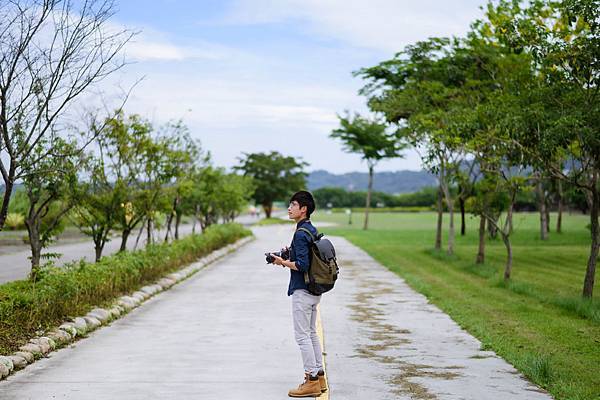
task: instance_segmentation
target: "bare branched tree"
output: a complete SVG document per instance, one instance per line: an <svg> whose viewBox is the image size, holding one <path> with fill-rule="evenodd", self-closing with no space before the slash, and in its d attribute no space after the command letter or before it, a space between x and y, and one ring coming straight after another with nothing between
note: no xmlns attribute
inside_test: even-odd
<svg viewBox="0 0 600 400"><path fill-rule="evenodd" d="M109 23L109 19L116 11L112 0L83 0L79 3L68 0L0 0L0 170L4 184L4 191L0 209L0 230L3 228L14 183L30 173L26 166L53 155L51 148L40 152L37 148L42 140L60 130L56 128L74 100L86 92L95 84L125 65L125 61L120 55L122 49L135 33L126 29L119 29Z"/></svg>

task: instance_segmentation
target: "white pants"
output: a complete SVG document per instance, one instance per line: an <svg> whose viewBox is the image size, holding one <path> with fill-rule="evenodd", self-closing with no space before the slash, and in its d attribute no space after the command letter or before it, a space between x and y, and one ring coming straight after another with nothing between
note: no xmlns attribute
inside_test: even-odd
<svg viewBox="0 0 600 400"><path fill-rule="evenodd" d="M304 366L304 371L313 376L317 375L317 371L322 370L322 351L316 329L317 309L321 296L315 296L303 289L296 289L292 295L292 310L295 339L299 346Z"/></svg>

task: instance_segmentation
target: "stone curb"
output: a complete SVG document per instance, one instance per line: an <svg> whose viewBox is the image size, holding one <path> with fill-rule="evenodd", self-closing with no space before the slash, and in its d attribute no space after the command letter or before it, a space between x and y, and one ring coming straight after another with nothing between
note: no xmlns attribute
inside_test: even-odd
<svg viewBox="0 0 600 400"><path fill-rule="evenodd" d="M39 359L46 356L51 352L65 346L102 326L106 325L123 316L135 308L139 307L144 301L157 294L188 278L211 263L236 250L250 241L254 240L254 236L249 236L216 250L188 266L183 268L160 279L154 284L145 286L129 295L122 296L116 299L110 309L94 308L85 316L77 317L63 323L58 327L46 332L46 336L41 336L33 338L26 344L20 347L18 351L9 356L0 356L0 381L15 371L22 369Z"/></svg>

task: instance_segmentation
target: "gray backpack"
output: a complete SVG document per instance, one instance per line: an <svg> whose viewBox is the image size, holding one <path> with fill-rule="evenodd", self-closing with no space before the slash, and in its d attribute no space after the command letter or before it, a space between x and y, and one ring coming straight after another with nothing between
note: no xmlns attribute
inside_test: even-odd
<svg viewBox="0 0 600 400"><path fill-rule="evenodd" d="M331 290L334 286L339 274L339 268L337 264L335 249L332 243L328 239L323 238L323 234L319 234L315 237L307 228L299 228L298 231L303 231L309 234L312 240L310 248L310 266L308 271L304 275L305 282L308 286L309 292L314 295L320 295Z"/></svg>

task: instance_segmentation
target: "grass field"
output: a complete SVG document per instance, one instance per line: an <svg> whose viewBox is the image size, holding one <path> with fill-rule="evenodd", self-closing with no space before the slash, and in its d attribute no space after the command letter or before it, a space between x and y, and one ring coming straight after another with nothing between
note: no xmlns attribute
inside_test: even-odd
<svg viewBox="0 0 600 400"><path fill-rule="evenodd" d="M537 384L547 389L556 399L600 399L600 301L585 301L580 298L590 242L587 216L567 215L563 216L563 233L556 234L553 226L549 241L540 241L538 214L516 214L514 221L515 231L512 238L514 257L512 281L507 285L501 280L506 252L501 240L488 241L486 247L486 264L476 265L478 219L468 216L466 237L457 236L454 256L447 256L445 251L438 253L433 250L436 213L405 213L371 214L369 231L362 231L362 216L354 214L352 225L348 225L348 216L340 213L329 214L317 213L312 220L334 222L337 226L322 229L326 234L343 236L365 250L384 265L405 279L409 285L426 296L482 342L484 348L494 350ZM600 288L596 288L596 297L600 296ZM550 221L555 223L555 214Z"/></svg>
<svg viewBox="0 0 600 400"><path fill-rule="evenodd" d="M254 225L258 226L275 225L286 224L290 224L294 221L293 220L278 218L263 218L255 223Z"/></svg>

